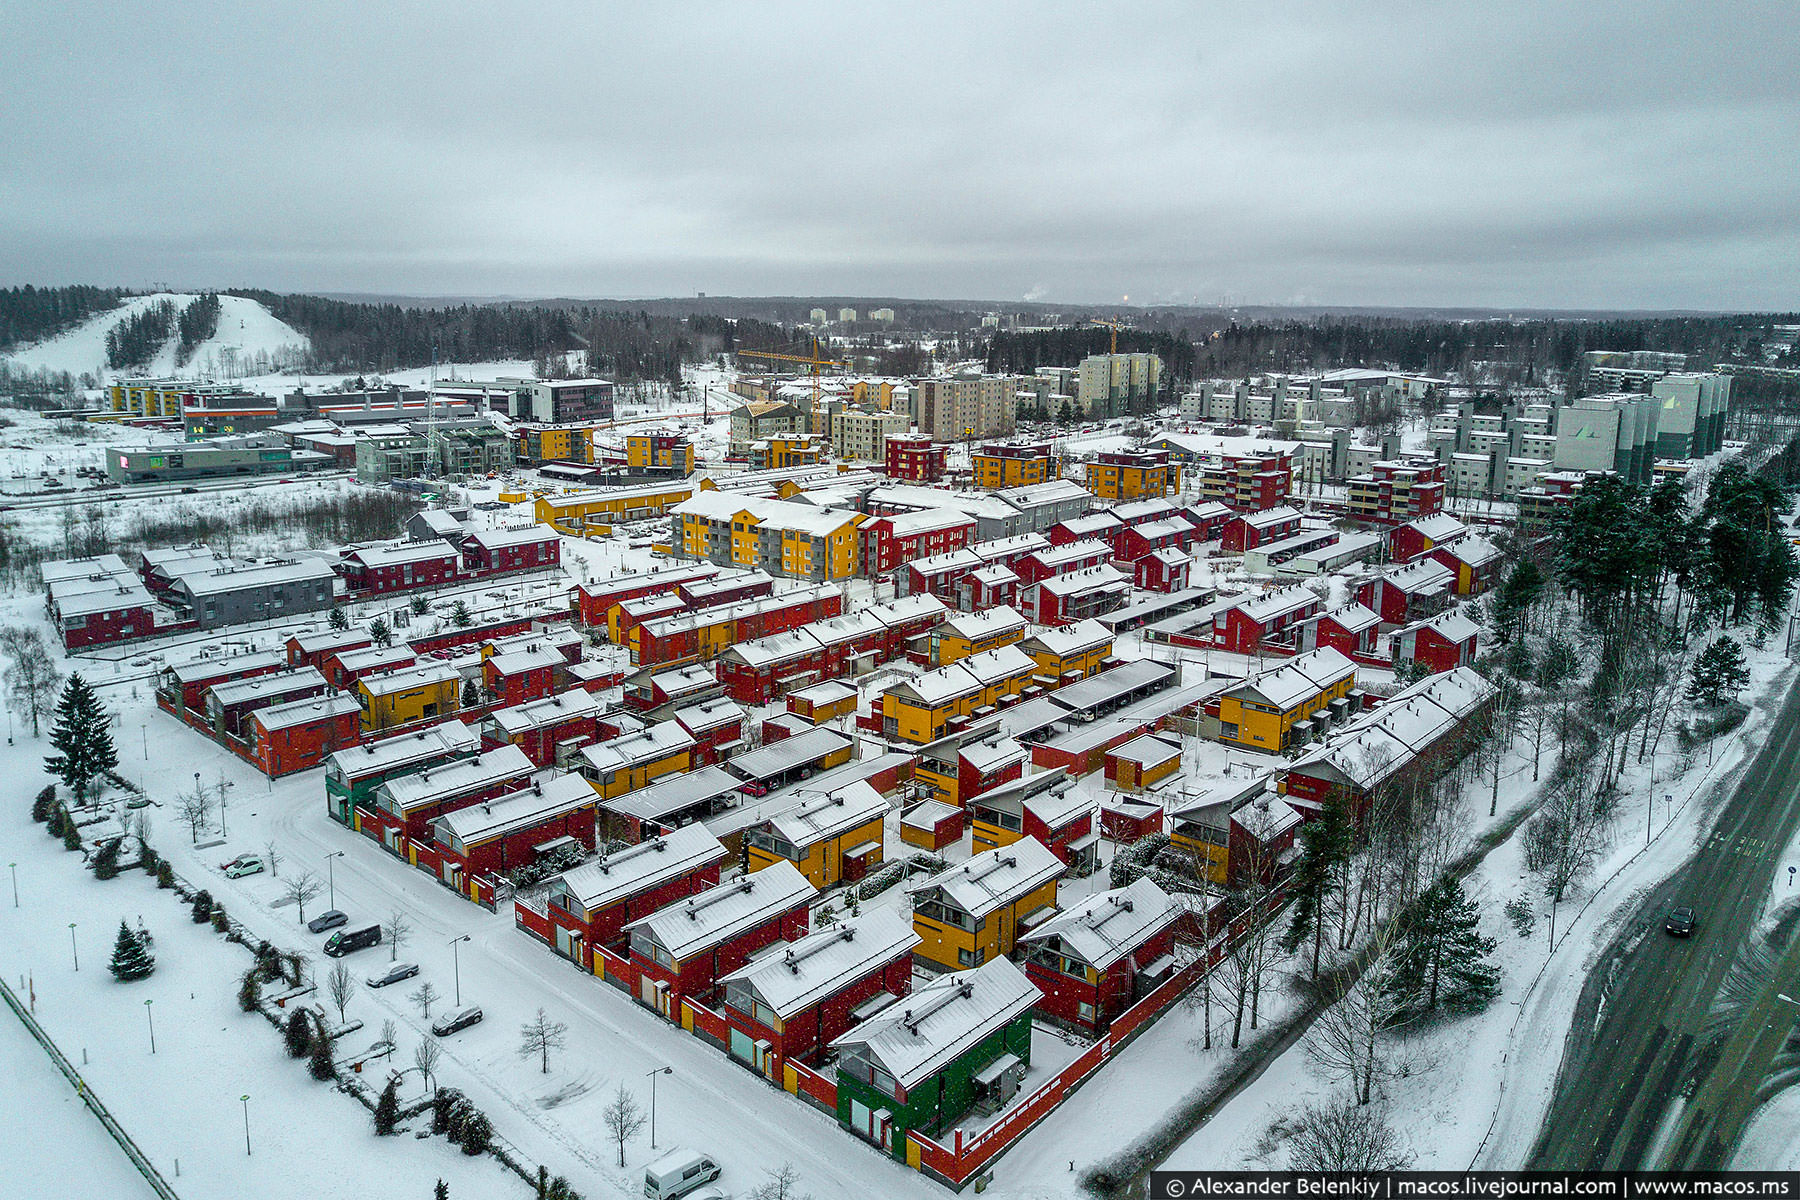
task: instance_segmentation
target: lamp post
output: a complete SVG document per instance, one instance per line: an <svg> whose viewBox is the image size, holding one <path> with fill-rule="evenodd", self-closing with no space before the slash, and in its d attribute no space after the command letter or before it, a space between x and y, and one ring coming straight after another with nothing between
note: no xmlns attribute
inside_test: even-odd
<svg viewBox="0 0 1800 1200"><path fill-rule="evenodd" d="M656 1144L655 1122L656 1106L656 1085L658 1076L672 1074L672 1067L665 1065L647 1073L652 1085L652 1099L650 1109L650 1148L654 1151Z"/></svg>
<svg viewBox="0 0 1800 1200"><path fill-rule="evenodd" d="M144 762L150 762L150 726L146 724L138 724L138 737L143 739L144 747Z"/></svg>
<svg viewBox="0 0 1800 1200"><path fill-rule="evenodd" d="M146 997L144 1001L149 1032L150 1052L154 1055L156 1051L152 1010L153 1000Z"/></svg>
<svg viewBox="0 0 1800 1200"><path fill-rule="evenodd" d="M464 934L450 941L449 945L453 951L453 973L455 992L455 1005L460 1007L460 991L459 944L471 940L471 935Z"/></svg>
<svg viewBox="0 0 1800 1200"><path fill-rule="evenodd" d="M72 956L75 971L79 973L79 964L75 933L78 924L72 921L68 926L70 931Z"/></svg>
<svg viewBox="0 0 1800 1200"><path fill-rule="evenodd" d="M335 911L334 859L343 856L345 852L337 851L326 855L325 860L328 867L328 906Z"/></svg>
<svg viewBox="0 0 1800 1200"><path fill-rule="evenodd" d="M12 888L15 908L19 907L19 898L16 873L16 862L9 862L9 871L11 872Z"/></svg>
<svg viewBox="0 0 1800 1200"><path fill-rule="evenodd" d="M245 1094L240 1096L240 1100L243 1106L243 1110L246 1150L247 1157L251 1155L250 1127L248 1117L248 1104L249 1096Z"/></svg>

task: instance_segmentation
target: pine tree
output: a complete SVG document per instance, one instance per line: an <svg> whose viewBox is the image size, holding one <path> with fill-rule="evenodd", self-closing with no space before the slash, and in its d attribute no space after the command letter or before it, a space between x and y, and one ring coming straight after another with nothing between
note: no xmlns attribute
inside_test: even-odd
<svg viewBox="0 0 1800 1200"><path fill-rule="evenodd" d="M53 837L62 837L68 818L66 810L62 805L56 805L51 810L46 822L46 832Z"/></svg>
<svg viewBox="0 0 1800 1200"><path fill-rule="evenodd" d="M84 800L93 780L116 767L118 760L109 729L109 717L92 689L78 672L68 678L58 702L50 742L57 752L45 758L45 767L68 786L78 800Z"/></svg>
<svg viewBox="0 0 1800 1200"><path fill-rule="evenodd" d="M96 848L90 865L96 877L102 880L114 879L119 873L118 863L123 839L114 837L101 842Z"/></svg>
<svg viewBox="0 0 1800 1200"><path fill-rule="evenodd" d="M294 1008L283 1026L284 1047L291 1058L299 1059L307 1055L311 1039L310 1025L304 1009Z"/></svg>
<svg viewBox="0 0 1800 1200"><path fill-rule="evenodd" d="M245 1012L256 1012L260 1004L261 980L261 968L253 965L242 977L238 994L238 1001L241 1009Z"/></svg>
<svg viewBox="0 0 1800 1200"><path fill-rule="evenodd" d="M1701 651L1690 671L1690 682L1687 694L1691 701L1709 707L1716 707L1733 700L1749 680L1748 666L1743 651L1730 636L1722 636Z"/></svg>
<svg viewBox="0 0 1800 1200"><path fill-rule="evenodd" d="M1512 641L1520 633L1524 617L1543 594L1545 582L1541 571L1531 559L1524 559L1512 570L1495 596L1493 612L1496 630L1502 642Z"/></svg>
<svg viewBox="0 0 1800 1200"><path fill-rule="evenodd" d="M155 962L141 935L133 931L122 919L109 969L120 982L130 982L148 977L154 970Z"/></svg>
<svg viewBox="0 0 1800 1200"><path fill-rule="evenodd" d="M465 628L473 623L473 617L465 600L457 599L452 607L450 617L452 625L457 628Z"/></svg>
<svg viewBox="0 0 1800 1200"><path fill-rule="evenodd" d="M415 616L425 616L429 611L429 601L422 595L414 595L409 602L410 613Z"/></svg>
<svg viewBox="0 0 1800 1200"><path fill-rule="evenodd" d="M323 1081L335 1078L336 1072L332 1050L332 1042L325 1029L321 1020L315 1022L309 1047L309 1071L315 1080Z"/></svg>
<svg viewBox="0 0 1800 1200"><path fill-rule="evenodd" d="M341 608L334 607L330 611L328 623L331 630L341 632L349 629L349 621L347 616Z"/></svg>
<svg viewBox="0 0 1800 1200"><path fill-rule="evenodd" d="M393 640L393 633L385 617L377 617L369 627L369 633L372 640L376 645L385 647L391 644Z"/></svg>
<svg viewBox="0 0 1800 1200"><path fill-rule="evenodd" d="M481 1154L490 1149L493 1131L491 1123L485 1114L475 1110L462 1125L460 1144L464 1154L472 1156Z"/></svg>
<svg viewBox="0 0 1800 1200"><path fill-rule="evenodd" d="M1496 941L1479 933L1479 911L1476 903L1465 896L1459 882L1447 879L1436 882L1421 895L1415 907L1412 920L1395 949L1385 991L1403 1010L1430 1011L1442 1006L1458 1012L1475 1012L1485 1007L1499 992L1499 970L1487 961L1495 949Z"/></svg>
<svg viewBox="0 0 1800 1200"><path fill-rule="evenodd" d="M207 890L202 889L196 892L191 902L191 918L194 924L204 924L210 920L214 901Z"/></svg>
<svg viewBox="0 0 1800 1200"><path fill-rule="evenodd" d="M481 702L481 694L479 686L472 677L464 681L461 696L461 708L468 709L478 707Z"/></svg>
<svg viewBox="0 0 1800 1200"><path fill-rule="evenodd" d="M378 1098L373 1117L377 1136L386 1136L395 1132L399 1119L399 1108L395 1078L390 1076L386 1085Z"/></svg>
<svg viewBox="0 0 1800 1200"><path fill-rule="evenodd" d="M449 1189L447 1184L441 1178L436 1181L433 1200L449 1200Z"/></svg>

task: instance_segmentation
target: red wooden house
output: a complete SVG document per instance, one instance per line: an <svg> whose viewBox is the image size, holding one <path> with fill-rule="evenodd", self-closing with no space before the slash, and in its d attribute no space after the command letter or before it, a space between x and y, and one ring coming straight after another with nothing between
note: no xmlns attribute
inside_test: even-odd
<svg viewBox="0 0 1800 1200"><path fill-rule="evenodd" d="M583 855L595 849L597 793L579 775L567 774L448 812L433 820L432 867L444 882L463 891L475 878L508 872L535 863L540 855L557 848L579 846ZM427 856L421 848L417 863L425 868Z"/></svg>
<svg viewBox="0 0 1800 1200"><path fill-rule="evenodd" d="M1086 539L1027 553L1011 565L1023 585L1028 587L1046 579L1096 567L1109 562L1113 556L1113 549L1108 543L1094 539Z"/></svg>
<svg viewBox="0 0 1800 1200"><path fill-rule="evenodd" d="M1152 521L1124 526L1115 539L1116 558L1122 561L1135 561L1157 551L1168 550L1185 551L1188 546L1199 539L1197 531L1189 521L1178 515Z"/></svg>
<svg viewBox="0 0 1800 1200"><path fill-rule="evenodd" d="M1290 536L1300 530L1301 514L1291 507L1283 505L1258 511L1239 513L1224 521L1220 528L1219 534L1222 551L1237 553Z"/></svg>
<svg viewBox="0 0 1800 1200"><path fill-rule="evenodd" d="M909 994L912 980L912 949L922 941L909 922L891 908L875 908L772 950L719 980L724 990L719 1011L731 1029L729 1052L771 1075L783 1059L815 1063L832 1041L877 1008Z"/></svg>
<svg viewBox="0 0 1800 1200"><path fill-rule="evenodd" d="M1156 550L1137 558L1133 563L1133 580L1136 587L1143 590L1164 593L1171 593L1187 589L1191 583L1192 560L1185 550L1171 548Z"/></svg>
<svg viewBox="0 0 1800 1200"><path fill-rule="evenodd" d="M871 575L884 574L909 561L963 548L973 539L977 525L975 517L949 509L936 508L872 517L860 527L864 572Z"/></svg>
<svg viewBox="0 0 1800 1200"><path fill-rule="evenodd" d="M1153 880L1143 876L1125 887L1089 895L1020 938L1020 948L1026 955L1025 972L1043 994L1036 1011L1051 1020L1092 1035L1104 1032L1119 1014L1172 975L1175 967L1174 948L1175 928L1183 911Z"/></svg>
<svg viewBox="0 0 1800 1200"><path fill-rule="evenodd" d="M1087 540L1098 540L1116 546L1118 537L1126 527L1125 522L1111 512L1097 512L1069 518L1054 525L1046 532L1052 546L1061 546Z"/></svg>
<svg viewBox="0 0 1800 1200"><path fill-rule="evenodd" d="M696 894L628 924L630 964L638 974L638 999L672 1020L679 1020L678 998L686 995L704 1000L716 989L718 980L742 967L758 952L778 941L799 939L809 928L810 904L818 892L790 862L782 861L756 872Z"/></svg>
<svg viewBox="0 0 1800 1200"><path fill-rule="evenodd" d="M295 635L288 638L284 646L289 667L312 666L324 672L324 660L333 653L366 648L373 645L372 637L363 629L343 629Z"/></svg>
<svg viewBox="0 0 1800 1200"><path fill-rule="evenodd" d="M247 735L247 718L256 710L322 695L327 689L323 676L314 668L298 668L241 679L236 678L216 683L206 692L205 708L206 720L216 734L242 738Z"/></svg>
<svg viewBox="0 0 1800 1200"><path fill-rule="evenodd" d="M1380 618L1372 611L1352 601L1338 608L1320 615L1301 627L1297 649L1303 652L1321 648L1332 648L1349 657L1368 656L1375 654Z"/></svg>
<svg viewBox="0 0 1800 1200"><path fill-rule="evenodd" d="M1098 866L1098 835L1095 831L1093 799L1078 788L1076 780L1058 768L1032 774L990 790L970 800L966 806L972 821L972 853L977 853L1033 837L1076 875L1087 875Z"/></svg>
<svg viewBox="0 0 1800 1200"><path fill-rule="evenodd" d="M1385 624L1407 625L1442 610L1449 602L1456 576L1450 568L1428 556L1405 566L1391 569L1362 583L1356 590L1356 602L1376 613Z"/></svg>
<svg viewBox="0 0 1800 1200"><path fill-rule="evenodd" d="M557 689L567 663L561 654L546 644L536 644L520 649L485 655L482 661L483 686L494 702L508 706L514 706L554 694Z"/></svg>
<svg viewBox="0 0 1800 1200"><path fill-rule="evenodd" d="M1161 804L1134 801L1122 796L1108 796L1100 810L1100 826L1103 836L1120 845L1128 845L1150 834L1163 832L1165 810Z"/></svg>
<svg viewBox="0 0 1800 1200"><path fill-rule="evenodd" d="M1196 541L1210 541L1220 539L1225 525L1234 515L1232 508L1218 501L1209 501L1188 506L1181 510L1181 515L1196 528Z"/></svg>
<svg viewBox="0 0 1800 1200"><path fill-rule="evenodd" d="M478 530L468 533L462 538L461 551L464 569L471 573L484 575L556 567L560 562L561 539L555 529L545 523L523 528Z"/></svg>
<svg viewBox="0 0 1800 1200"><path fill-rule="evenodd" d="M1320 613L1323 603L1319 596L1304 586L1296 585L1237 602L1213 617L1214 645L1236 653L1254 654L1266 644L1292 649L1296 643L1296 628Z"/></svg>
<svg viewBox="0 0 1800 1200"><path fill-rule="evenodd" d="M159 700L180 712L203 714L206 709L206 695L215 684L269 674L289 669L284 654L270 651L227 657L200 658L175 664L162 670L159 686Z"/></svg>
<svg viewBox="0 0 1800 1200"><path fill-rule="evenodd" d="M927 634L945 619L949 610L944 601L934 595L913 594L900 596L890 603L873 606L860 611L880 622L883 632L879 654L880 661L889 661L904 655L913 640Z"/></svg>
<svg viewBox="0 0 1800 1200"><path fill-rule="evenodd" d="M1460 666L1472 666L1477 658L1479 626L1458 612L1445 612L1400 629L1390 637L1390 648L1395 665L1416 664L1424 666L1432 673L1444 672Z"/></svg>
<svg viewBox="0 0 1800 1200"><path fill-rule="evenodd" d="M270 778L317 766L336 750L356 745L360 735L360 707L354 697L340 694L306 699L256 710L249 716L248 737L251 760Z"/></svg>
<svg viewBox="0 0 1800 1200"><path fill-rule="evenodd" d="M675 711L672 719L690 734L695 744L691 752L691 768L697 768L721 762L742 747L745 712L739 704L726 697L714 697Z"/></svg>
<svg viewBox="0 0 1800 1200"><path fill-rule="evenodd" d="M457 548L434 538L428 541L404 542L355 548L343 552L338 568L350 591L376 594L451 583L462 577L462 557Z"/></svg>
<svg viewBox="0 0 1800 1200"><path fill-rule="evenodd" d="M333 689L340 691L351 691L358 680L388 671L412 666L417 663L417 655L407 643L402 642L387 646L370 646L327 652L323 657L321 671Z"/></svg>
<svg viewBox="0 0 1800 1200"><path fill-rule="evenodd" d="M368 806L358 805L363 831L378 840L392 852L405 856L409 842L430 843L432 821L440 815L516 790L529 779L535 767L520 748L508 745L464 759L458 759L387 779L375 788Z"/></svg>
<svg viewBox="0 0 1800 1200"><path fill-rule="evenodd" d="M525 905L515 905L516 924L550 944L556 951L592 971L594 947L620 949L626 940L626 924L719 884L720 866L728 854L716 838L697 822L599 858L550 879L542 915Z"/></svg>
<svg viewBox="0 0 1800 1200"><path fill-rule="evenodd" d="M702 664L694 663L685 666L641 671L626 680L623 697L626 708L644 713L667 705L692 703L723 692L714 670Z"/></svg>
<svg viewBox="0 0 1800 1200"><path fill-rule="evenodd" d="M761 570L736 570L676 586L675 594L687 602L691 609L704 609L719 605L771 596L774 591L774 578Z"/></svg>
<svg viewBox="0 0 1800 1200"><path fill-rule="evenodd" d="M1451 544L1468 535L1470 530L1459 520L1449 514L1440 512L1414 519L1394 527L1388 532L1389 560L1399 563L1407 562L1435 548Z"/></svg>
<svg viewBox="0 0 1800 1200"><path fill-rule="evenodd" d="M1021 744L988 721L980 728L951 734L920 748L915 767L915 779L932 787L935 799L959 809L965 808L972 799L1023 776L1027 755Z"/></svg>
<svg viewBox="0 0 1800 1200"><path fill-rule="evenodd" d="M482 726L483 746L490 749L505 745L517 746L535 766L541 768L557 765L559 757L597 740L600 702L585 690L576 689L494 711Z"/></svg>
<svg viewBox="0 0 1800 1200"><path fill-rule="evenodd" d="M620 601L640 596L671 592L681 583L710 577L721 573L721 568L713 564L699 563L578 585L576 591L576 609L583 623L592 626L606 625L609 610Z"/></svg>
<svg viewBox="0 0 1800 1200"><path fill-rule="evenodd" d="M1123 606L1130 598L1133 585L1129 577L1108 563L1043 579L1020 590L1024 609L1039 625L1056 626L1101 616Z"/></svg>
<svg viewBox="0 0 1800 1200"><path fill-rule="evenodd" d="M1495 585L1502 560L1501 552L1493 543L1482 537L1470 536L1448 545L1435 547L1428 552L1429 556L1455 573L1453 589L1457 595L1469 597L1483 594Z"/></svg>

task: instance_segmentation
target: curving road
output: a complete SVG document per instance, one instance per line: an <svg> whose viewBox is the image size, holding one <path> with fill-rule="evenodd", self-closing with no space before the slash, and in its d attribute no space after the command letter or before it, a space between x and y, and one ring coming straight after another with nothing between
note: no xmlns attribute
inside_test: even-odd
<svg viewBox="0 0 1800 1200"><path fill-rule="evenodd" d="M1800 827L1800 684L1795 684L1699 852L1644 903L1586 989L1564 1057L1554 1101L1528 1167L1560 1170L1723 1169L1748 1117L1754 1092L1800 1012L1776 995L1800 987L1800 937L1788 948L1773 979L1743 1012L1718 1055L1701 1060L1694 1052L1721 984L1753 929L1785 849ZM1694 906L1700 924L1691 939L1672 939L1661 928L1670 907Z"/></svg>

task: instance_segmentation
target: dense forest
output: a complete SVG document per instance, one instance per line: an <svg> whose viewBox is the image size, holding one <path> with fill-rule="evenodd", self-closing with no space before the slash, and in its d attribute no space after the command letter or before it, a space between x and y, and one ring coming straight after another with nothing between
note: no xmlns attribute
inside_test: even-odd
<svg viewBox="0 0 1800 1200"><path fill-rule="evenodd" d="M1107 353L1114 342L1112 329L1096 326L1072 326L1040 331L1016 332L999 331L992 336L987 353L987 369L991 372L1029 374L1043 366L1074 367L1086 356ZM1121 353L1153 353L1161 357L1165 374L1181 380L1195 378L1196 346L1188 338L1172 332L1156 330L1120 329L1117 333L1117 350Z"/></svg>
<svg viewBox="0 0 1800 1200"><path fill-rule="evenodd" d="M39 341L57 334L94 314L117 306L126 294L121 290L87 286L37 287L27 285L14 288L0 288L0 351Z"/></svg>
<svg viewBox="0 0 1800 1200"><path fill-rule="evenodd" d="M174 330L177 320L177 311L172 301L164 300L148 306L124 319L108 330L106 336L107 362L110 367L125 367L145 364L159 351Z"/></svg>
<svg viewBox="0 0 1800 1200"><path fill-rule="evenodd" d="M176 359L177 365L185 365L192 357L196 349L216 333L221 307L217 293L206 293L189 302L181 311L177 324L179 338Z"/></svg>

